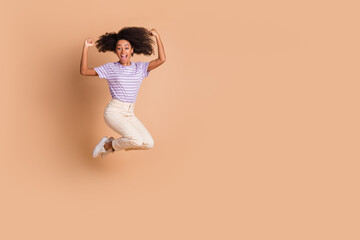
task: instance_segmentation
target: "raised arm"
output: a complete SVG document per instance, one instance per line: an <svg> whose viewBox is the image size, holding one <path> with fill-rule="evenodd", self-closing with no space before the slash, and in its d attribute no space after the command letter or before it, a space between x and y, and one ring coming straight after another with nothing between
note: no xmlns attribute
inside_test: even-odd
<svg viewBox="0 0 360 240"><path fill-rule="evenodd" d="M86 39L85 40L82 55L80 66L80 73L81 75L92 76L99 76L93 68L88 68L87 59L88 48L94 45L93 41L89 38L88 38Z"/></svg>
<svg viewBox="0 0 360 240"><path fill-rule="evenodd" d="M154 60L150 61L147 71L148 71L152 70L156 68L162 64L166 61L166 58L164 48L159 34L155 29L151 29L150 31L152 34L152 35L156 37L158 52L158 58Z"/></svg>

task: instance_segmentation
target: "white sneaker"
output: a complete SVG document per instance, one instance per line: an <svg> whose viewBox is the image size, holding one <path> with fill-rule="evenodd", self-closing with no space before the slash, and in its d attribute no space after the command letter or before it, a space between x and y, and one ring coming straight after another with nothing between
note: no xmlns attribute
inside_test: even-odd
<svg viewBox="0 0 360 240"><path fill-rule="evenodd" d="M98 157L101 153L105 153L106 151L104 147L104 145L107 139L108 139L105 135L96 146L93 151L93 158L94 158Z"/></svg>
<svg viewBox="0 0 360 240"><path fill-rule="evenodd" d="M101 154L101 158L105 158L109 153L113 153L114 151L113 152L112 148L111 148L106 151L108 152L102 153ZM106 142L110 142L114 140L114 139L115 138L111 137L107 140L106 141Z"/></svg>

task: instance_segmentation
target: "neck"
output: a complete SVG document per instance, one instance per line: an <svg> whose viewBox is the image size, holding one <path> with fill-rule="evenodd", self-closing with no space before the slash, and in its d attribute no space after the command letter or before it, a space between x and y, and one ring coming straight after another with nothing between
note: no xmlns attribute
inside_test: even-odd
<svg viewBox="0 0 360 240"><path fill-rule="evenodd" d="M131 64L131 62L130 61L125 63L121 63L121 61L118 61L121 65L126 66L130 66Z"/></svg>

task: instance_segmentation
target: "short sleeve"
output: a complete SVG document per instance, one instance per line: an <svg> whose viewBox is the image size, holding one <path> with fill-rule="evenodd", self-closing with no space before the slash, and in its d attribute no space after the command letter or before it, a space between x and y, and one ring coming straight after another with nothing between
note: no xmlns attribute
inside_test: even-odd
<svg viewBox="0 0 360 240"><path fill-rule="evenodd" d="M94 68L94 69L97 73L99 76L99 78L107 78L108 76L108 64L104 64L104 65L97 67Z"/></svg>
<svg viewBox="0 0 360 240"><path fill-rule="evenodd" d="M150 62L144 62L142 63L143 69L142 68L143 74L143 76L144 78L148 76L150 71L147 71L148 67Z"/></svg>

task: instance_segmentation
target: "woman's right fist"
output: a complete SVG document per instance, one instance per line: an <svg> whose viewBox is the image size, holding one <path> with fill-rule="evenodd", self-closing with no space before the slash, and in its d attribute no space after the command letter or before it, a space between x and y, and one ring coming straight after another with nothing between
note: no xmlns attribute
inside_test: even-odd
<svg viewBox="0 0 360 240"><path fill-rule="evenodd" d="M85 41L84 46L86 47L90 47L94 45L94 43L90 38L86 38Z"/></svg>

